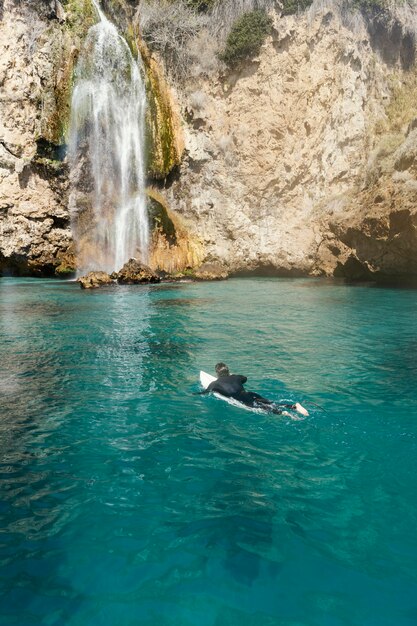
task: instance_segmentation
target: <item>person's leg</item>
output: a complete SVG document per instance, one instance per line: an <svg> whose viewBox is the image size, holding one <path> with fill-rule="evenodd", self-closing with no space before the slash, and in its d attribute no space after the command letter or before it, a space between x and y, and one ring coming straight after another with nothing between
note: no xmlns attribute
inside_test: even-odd
<svg viewBox="0 0 417 626"><path fill-rule="evenodd" d="M254 392L247 392L251 397L253 402L256 404L271 405L273 404L273 402L263 397L259 394Z"/></svg>
<svg viewBox="0 0 417 626"><path fill-rule="evenodd" d="M296 409L296 404L292 404L276 403L263 397L258 394L254 392L247 392L253 397L255 404L258 403L263 405L272 406L275 408L290 409ZM282 411L278 412L282 413Z"/></svg>
<svg viewBox="0 0 417 626"><path fill-rule="evenodd" d="M245 405L251 408L257 408L279 415L283 414L283 409L287 408L290 409L295 409L294 405L278 405L254 392L246 392L246 391L239 394L233 395L234 398Z"/></svg>
<svg viewBox="0 0 417 626"><path fill-rule="evenodd" d="M255 406L255 396L257 396L257 394L253 394L252 392L247 392L245 391L238 394L231 396L233 397L240 402L245 405L252 408Z"/></svg>
<svg viewBox="0 0 417 626"><path fill-rule="evenodd" d="M246 394L250 400L250 406L255 408L259 408L272 413L277 414L281 414L282 410L275 406L275 404L271 401L254 392L246 392Z"/></svg>

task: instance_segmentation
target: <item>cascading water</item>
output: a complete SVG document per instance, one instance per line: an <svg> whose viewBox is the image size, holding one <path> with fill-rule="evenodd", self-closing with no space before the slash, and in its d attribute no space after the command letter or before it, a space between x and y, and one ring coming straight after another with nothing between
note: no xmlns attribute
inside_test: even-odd
<svg viewBox="0 0 417 626"><path fill-rule="evenodd" d="M69 149L69 158L71 167L72 191L70 201L74 235L77 247L79 268L83 271L98 269L109 272L116 271L131 257L139 258L146 263L148 254L149 229L146 205L144 163L144 136L146 97L142 73L127 44L116 28L105 16L96 2L92 0L100 20L89 30L77 63L72 101Z"/></svg>

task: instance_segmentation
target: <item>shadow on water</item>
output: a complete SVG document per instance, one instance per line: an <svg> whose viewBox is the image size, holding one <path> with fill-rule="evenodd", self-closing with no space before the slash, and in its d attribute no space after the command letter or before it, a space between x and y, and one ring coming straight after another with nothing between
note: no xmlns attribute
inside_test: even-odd
<svg viewBox="0 0 417 626"><path fill-rule="evenodd" d="M169 306L180 307L187 306L200 307L204 306L206 307L212 303L214 299L204 298L168 298L155 301L155 307L171 307Z"/></svg>

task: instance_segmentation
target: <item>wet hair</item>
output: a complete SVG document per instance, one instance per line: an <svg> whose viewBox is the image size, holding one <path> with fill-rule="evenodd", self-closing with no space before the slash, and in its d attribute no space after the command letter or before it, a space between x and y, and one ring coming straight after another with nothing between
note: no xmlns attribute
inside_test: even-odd
<svg viewBox="0 0 417 626"><path fill-rule="evenodd" d="M227 376L230 374L228 366L224 363L222 362L220 362L216 364L215 369L216 372L219 377L222 376Z"/></svg>

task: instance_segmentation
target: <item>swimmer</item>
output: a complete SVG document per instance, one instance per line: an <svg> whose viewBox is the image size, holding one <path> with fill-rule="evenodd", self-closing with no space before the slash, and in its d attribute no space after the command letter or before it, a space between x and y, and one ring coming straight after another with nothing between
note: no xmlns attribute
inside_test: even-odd
<svg viewBox="0 0 417 626"><path fill-rule="evenodd" d="M251 408L260 409L276 414L282 414L284 409L289 409L296 410L304 414L308 414L298 403L294 404L280 404L278 405L254 392L246 391L243 386L247 381L247 376L231 374L226 364L220 362L214 367L218 378L214 381L204 390L197 393L201 395L212 392L216 392L226 397L232 398Z"/></svg>

